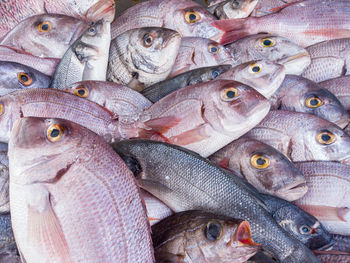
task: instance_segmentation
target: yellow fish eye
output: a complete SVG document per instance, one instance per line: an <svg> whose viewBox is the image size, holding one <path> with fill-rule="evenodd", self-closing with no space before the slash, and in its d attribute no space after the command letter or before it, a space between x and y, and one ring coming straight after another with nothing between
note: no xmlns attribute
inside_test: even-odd
<svg viewBox="0 0 350 263"><path fill-rule="evenodd" d="M64 133L64 127L62 125L58 124L51 124L48 128L46 134L46 136L49 141L54 143L60 140L62 137Z"/></svg>
<svg viewBox="0 0 350 263"><path fill-rule="evenodd" d="M152 36L148 33L146 33L143 37L143 46L148 47L149 47L153 44L153 40L154 40Z"/></svg>
<svg viewBox="0 0 350 263"><path fill-rule="evenodd" d="M260 42L261 46L266 47L271 47L275 45L275 41L269 38L263 38L265 39L261 39Z"/></svg>
<svg viewBox="0 0 350 263"><path fill-rule="evenodd" d="M215 221L209 221L207 225L206 224L205 233L206 238L210 241L214 241L218 240L222 237L223 233L223 228L221 224L219 222Z"/></svg>
<svg viewBox="0 0 350 263"><path fill-rule="evenodd" d="M216 54L221 50L216 46L218 45L209 45L208 49L210 53L215 54Z"/></svg>
<svg viewBox="0 0 350 263"><path fill-rule="evenodd" d="M50 22L49 21L45 21L41 23L37 26L38 31L41 32L49 32L51 30L52 26Z"/></svg>
<svg viewBox="0 0 350 263"><path fill-rule="evenodd" d="M323 104L322 100L315 96L312 96L308 97L305 101L305 105L310 108L316 108L322 106Z"/></svg>
<svg viewBox="0 0 350 263"><path fill-rule="evenodd" d="M26 86L28 86L32 84L32 79L28 74L23 72L19 72L18 74L17 72L17 76L20 83Z"/></svg>
<svg viewBox="0 0 350 263"><path fill-rule="evenodd" d="M230 101L237 97L238 95L238 89L233 87L228 87L230 88L225 88L222 92L221 96L224 101Z"/></svg>
<svg viewBox="0 0 350 263"><path fill-rule="evenodd" d="M73 89L75 95L76 95L80 97L86 98L87 97L89 93L88 89L84 86L80 85Z"/></svg>
<svg viewBox="0 0 350 263"><path fill-rule="evenodd" d="M255 168L260 169L264 169L268 167L269 167L270 163L269 164L269 159L265 157L260 154L255 154L251 157L250 161L251 165Z"/></svg>
<svg viewBox="0 0 350 263"><path fill-rule="evenodd" d="M316 137L316 140L321 144L328 145L333 144L336 140L336 136L332 133L328 131L323 131L319 133L318 133Z"/></svg>
<svg viewBox="0 0 350 263"><path fill-rule="evenodd" d="M0 105L0 114L1 116L4 112L5 107L4 106L1 102Z"/></svg>
<svg viewBox="0 0 350 263"><path fill-rule="evenodd" d="M195 23L201 19L200 15L197 12L193 11L188 11L187 13L186 11L185 17L185 21L186 19L187 23Z"/></svg>
<svg viewBox="0 0 350 263"><path fill-rule="evenodd" d="M258 73L262 70L262 66L259 64L253 63L255 64L251 64L249 67L249 72L253 74L257 74Z"/></svg>

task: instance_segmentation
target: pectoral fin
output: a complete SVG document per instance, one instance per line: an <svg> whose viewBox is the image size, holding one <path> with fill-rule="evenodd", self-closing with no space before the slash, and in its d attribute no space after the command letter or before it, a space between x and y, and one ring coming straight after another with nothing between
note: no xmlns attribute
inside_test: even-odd
<svg viewBox="0 0 350 263"><path fill-rule="evenodd" d="M180 145L186 145L204 140L210 137L207 135L206 130L206 124L204 124L199 126L194 129L184 132L176 136L173 136L168 139L169 142L173 144Z"/></svg>

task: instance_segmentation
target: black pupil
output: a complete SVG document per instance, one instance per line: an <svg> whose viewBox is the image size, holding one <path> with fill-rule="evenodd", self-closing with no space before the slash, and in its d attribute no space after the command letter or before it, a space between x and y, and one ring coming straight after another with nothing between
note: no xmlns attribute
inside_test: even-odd
<svg viewBox="0 0 350 263"><path fill-rule="evenodd" d="M81 89L79 91L78 89L78 94L82 96L86 95L85 94L85 90Z"/></svg>
<svg viewBox="0 0 350 263"><path fill-rule="evenodd" d="M322 140L327 142L327 141L331 140L331 137L327 134L323 134L321 138L322 138Z"/></svg>
<svg viewBox="0 0 350 263"><path fill-rule="evenodd" d="M95 31L95 29L93 28L89 28L89 32L92 33L96 32Z"/></svg>
<svg viewBox="0 0 350 263"><path fill-rule="evenodd" d="M233 91L228 91L226 94L228 98L234 98L235 96L235 92Z"/></svg>
<svg viewBox="0 0 350 263"><path fill-rule="evenodd" d="M213 71L212 74L213 77L216 78L220 75L219 74L217 71Z"/></svg>
<svg viewBox="0 0 350 263"><path fill-rule="evenodd" d="M43 31L45 31L49 30L49 25L47 24L43 24L41 27Z"/></svg>
<svg viewBox="0 0 350 263"><path fill-rule="evenodd" d="M302 226L302 231L305 233L309 232L309 229L308 228L304 226L303 228Z"/></svg>
<svg viewBox="0 0 350 263"><path fill-rule="evenodd" d="M217 52L217 48L215 47L211 47L211 52L213 53Z"/></svg>
<svg viewBox="0 0 350 263"><path fill-rule="evenodd" d="M60 132L58 129L53 129L51 133L51 137L54 137L52 138L59 136Z"/></svg>
<svg viewBox="0 0 350 263"><path fill-rule="evenodd" d="M260 71L260 67L256 66L252 68L252 71L255 72L259 72Z"/></svg>
<svg viewBox="0 0 350 263"><path fill-rule="evenodd" d="M207 227L206 235L209 240L213 241L217 240L220 236L221 230L221 226L217 223L210 223Z"/></svg>
<svg viewBox="0 0 350 263"><path fill-rule="evenodd" d="M310 100L310 103L312 106L316 106L318 104L318 100L317 99L314 99Z"/></svg>
<svg viewBox="0 0 350 263"><path fill-rule="evenodd" d="M152 40L151 39L149 36L146 40L147 43L150 44Z"/></svg>
<svg viewBox="0 0 350 263"><path fill-rule="evenodd" d="M29 80L28 76L24 75L21 75L21 81L26 82Z"/></svg>
<svg viewBox="0 0 350 263"><path fill-rule="evenodd" d="M263 165L267 162L262 158L258 158L256 162L257 162L258 165Z"/></svg>
<svg viewBox="0 0 350 263"><path fill-rule="evenodd" d="M190 14L189 17L190 21L192 21L196 20L197 16L194 14Z"/></svg>
<svg viewBox="0 0 350 263"><path fill-rule="evenodd" d="M269 46L273 43L269 40L264 40L264 42L263 42L265 46Z"/></svg>

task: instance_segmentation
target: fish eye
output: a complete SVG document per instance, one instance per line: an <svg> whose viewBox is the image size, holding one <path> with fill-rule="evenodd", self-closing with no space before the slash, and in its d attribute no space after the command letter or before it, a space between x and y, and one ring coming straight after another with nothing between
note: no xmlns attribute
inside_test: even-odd
<svg viewBox="0 0 350 263"><path fill-rule="evenodd" d="M185 21L186 19L187 23L195 23L200 20L201 17L200 16L197 12L192 11L188 11L187 13L186 11L185 17Z"/></svg>
<svg viewBox="0 0 350 263"><path fill-rule="evenodd" d="M209 48L209 52L213 54L217 54L220 50L216 45L209 45L208 50Z"/></svg>
<svg viewBox="0 0 350 263"><path fill-rule="evenodd" d="M316 108L322 106L323 104L322 100L315 96L312 96L308 97L305 101L305 105L310 108Z"/></svg>
<svg viewBox="0 0 350 263"><path fill-rule="evenodd" d="M37 26L38 31L41 32L49 32L51 30L52 26L50 22L49 21L45 21L41 23Z"/></svg>
<svg viewBox="0 0 350 263"><path fill-rule="evenodd" d="M205 235L208 240L213 241L219 240L222 236L223 229L220 223L216 221L212 221L207 223L205 230Z"/></svg>
<svg viewBox="0 0 350 263"><path fill-rule="evenodd" d="M260 40L260 44L264 47L271 47L275 45L275 41L271 40L273 39L267 38L262 39Z"/></svg>
<svg viewBox="0 0 350 263"><path fill-rule="evenodd" d="M32 79L27 73L23 72L19 72L18 74L17 72L17 76L20 83L26 86L28 86L32 84Z"/></svg>
<svg viewBox="0 0 350 263"><path fill-rule="evenodd" d="M96 31L95 27L93 26L92 26L88 29L88 33L91 35L94 35Z"/></svg>
<svg viewBox="0 0 350 263"><path fill-rule="evenodd" d="M225 88L222 93L221 96L224 101L230 101L237 97L238 95L238 89L233 87L228 87L230 88Z"/></svg>
<svg viewBox="0 0 350 263"><path fill-rule="evenodd" d="M217 70L213 70L212 72L212 76L214 79L218 77L220 74Z"/></svg>
<svg viewBox="0 0 350 263"><path fill-rule="evenodd" d="M250 161L251 165L255 168L260 169L264 169L268 167L269 167L269 159L265 157L260 154L255 154L251 157Z"/></svg>
<svg viewBox="0 0 350 263"><path fill-rule="evenodd" d="M310 226L306 225L302 225L299 229L299 232L302 234L308 234L312 233L312 228Z"/></svg>
<svg viewBox="0 0 350 263"><path fill-rule="evenodd" d="M143 45L146 47L150 47L153 43L153 37L149 34L148 33L144 35L143 38Z"/></svg>
<svg viewBox="0 0 350 263"><path fill-rule="evenodd" d="M321 144L328 145L333 144L336 140L336 136L332 133L329 131L323 131L319 133L318 133L316 137L316 140Z"/></svg>
<svg viewBox="0 0 350 263"><path fill-rule="evenodd" d="M51 142L56 142L60 140L64 133L64 127L62 125L58 124L51 124L48 128L46 134L47 139Z"/></svg>
<svg viewBox="0 0 350 263"><path fill-rule="evenodd" d="M81 85L73 89L75 95L76 95L80 97L86 98L87 97L89 93L87 88L84 86Z"/></svg>
<svg viewBox="0 0 350 263"><path fill-rule="evenodd" d="M1 116L4 112L5 107L4 107L3 103L0 103L0 114Z"/></svg>
<svg viewBox="0 0 350 263"><path fill-rule="evenodd" d="M249 67L249 72L255 74L259 73L262 69L261 65L254 63L255 64L251 64Z"/></svg>

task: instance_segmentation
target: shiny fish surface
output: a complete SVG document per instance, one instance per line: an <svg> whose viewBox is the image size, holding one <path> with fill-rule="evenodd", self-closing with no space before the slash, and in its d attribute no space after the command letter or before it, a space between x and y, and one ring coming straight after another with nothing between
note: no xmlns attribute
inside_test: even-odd
<svg viewBox="0 0 350 263"><path fill-rule="evenodd" d="M211 2L208 7L208 11L215 15L217 18L222 19L243 18L248 17L250 14L254 9L258 2L258 0L226 0L222 1L211 1Z"/></svg>
<svg viewBox="0 0 350 263"><path fill-rule="evenodd" d="M0 143L0 213L5 213L10 211L9 202L9 162L7 154L8 146L8 145L4 143Z"/></svg>

